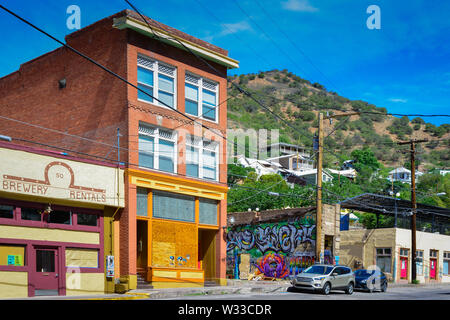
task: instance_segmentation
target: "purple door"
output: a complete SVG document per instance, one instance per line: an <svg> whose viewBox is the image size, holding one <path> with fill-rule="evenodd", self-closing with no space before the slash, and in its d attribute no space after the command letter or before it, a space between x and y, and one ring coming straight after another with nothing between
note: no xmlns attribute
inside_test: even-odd
<svg viewBox="0 0 450 320"><path fill-rule="evenodd" d="M57 249L43 248L35 248L35 268L33 276L33 282L35 289L35 296L44 295L58 295L59 284L58 265L58 253Z"/></svg>

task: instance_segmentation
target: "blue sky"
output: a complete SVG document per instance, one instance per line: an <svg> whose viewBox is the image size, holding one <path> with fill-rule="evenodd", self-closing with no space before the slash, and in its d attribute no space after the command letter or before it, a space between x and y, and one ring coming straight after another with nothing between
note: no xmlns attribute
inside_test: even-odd
<svg viewBox="0 0 450 320"><path fill-rule="evenodd" d="M407 1L351 0L230 0L226 1L208 0L169 0L161 1L131 0L147 16L228 50L231 57L240 61L240 68L228 74L253 73L275 69L286 69L308 80L321 83L327 88L351 99L361 99L394 113L450 114L450 1L411 0ZM95 1L81 0L51 0L29 1L5 0L1 3L62 40L71 32L66 25L68 5L76 4L81 8L81 28L128 7L124 0ZM0 28L2 36L2 49L0 53L0 77L18 69L21 64L59 46L55 43L0 9ZM369 29L365 23L371 14L365 11L370 5L377 5L381 11L381 29ZM424 118L428 122L436 124L449 123L449 118Z"/></svg>

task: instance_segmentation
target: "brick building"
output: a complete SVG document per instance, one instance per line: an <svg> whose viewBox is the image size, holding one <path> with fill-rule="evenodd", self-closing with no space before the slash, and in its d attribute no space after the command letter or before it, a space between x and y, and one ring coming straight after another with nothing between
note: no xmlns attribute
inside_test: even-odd
<svg viewBox="0 0 450 320"><path fill-rule="evenodd" d="M228 51L147 18L148 25L133 11L125 10L66 36L66 43L150 94L153 99L62 46L22 65L19 70L0 79L0 116L1 134L11 136L16 143L29 144L41 143L65 149L70 153L89 158L118 159L116 129L120 130L120 160L125 166L125 208L116 215L114 225L117 236L114 240L116 275L128 290L136 288L138 273L155 287L200 285L209 280L223 284L225 280L225 243L221 226L226 223L226 144L223 138L226 134L227 114L226 102L227 69L238 67L238 62L228 57ZM187 118L196 119L195 123Z"/></svg>

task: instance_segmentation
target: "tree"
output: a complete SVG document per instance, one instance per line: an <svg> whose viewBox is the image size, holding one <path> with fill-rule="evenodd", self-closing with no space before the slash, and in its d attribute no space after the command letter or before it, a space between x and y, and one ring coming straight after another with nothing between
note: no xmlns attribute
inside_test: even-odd
<svg viewBox="0 0 450 320"><path fill-rule="evenodd" d="M256 179L256 173L251 172L242 185L236 186L229 189L228 196L228 212L232 212L247 211L249 208L253 210L257 207L261 210L276 209L281 209L287 207L298 207L311 206L315 203L314 198L315 190L309 186L295 186L292 190L281 176L277 174L262 175L259 179Z"/></svg>
<svg viewBox="0 0 450 320"><path fill-rule="evenodd" d="M357 149L352 151L351 156L354 161L355 159L355 163L354 166L357 171L360 172L364 169L368 168L372 170L373 171L380 168L381 166L371 149L366 147L360 150Z"/></svg>

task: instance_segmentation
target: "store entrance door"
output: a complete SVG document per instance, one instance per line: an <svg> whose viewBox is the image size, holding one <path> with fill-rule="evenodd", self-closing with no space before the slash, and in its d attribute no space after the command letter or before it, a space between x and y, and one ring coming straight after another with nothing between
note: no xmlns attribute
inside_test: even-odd
<svg viewBox="0 0 450 320"><path fill-rule="evenodd" d="M408 258L405 257L401 257L400 260L400 278L403 279L407 279L408 275Z"/></svg>
<svg viewBox="0 0 450 320"><path fill-rule="evenodd" d="M431 258L430 261L430 279L435 280L436 278L436 273L437 259Z"/></svg>
<svg viewBox="0 0 450 320"><path fill-rule="evenodd" d="M215 239L217 231L215 230L203 230L199 229L199 244L198 249L199 269L204 269L204 275L205 281L214 281L216 277L215 275L216 269L216 260L215 249L216 243Z"/></svg>
<svg viewBox="0 0 450 320"><path fill-rule="evenodd" d="M58 254L58 250L55 248L35 248L35 268L33 274L33 282L35 289L35 296L45 296L58 295L59 293Z"/></svg>

